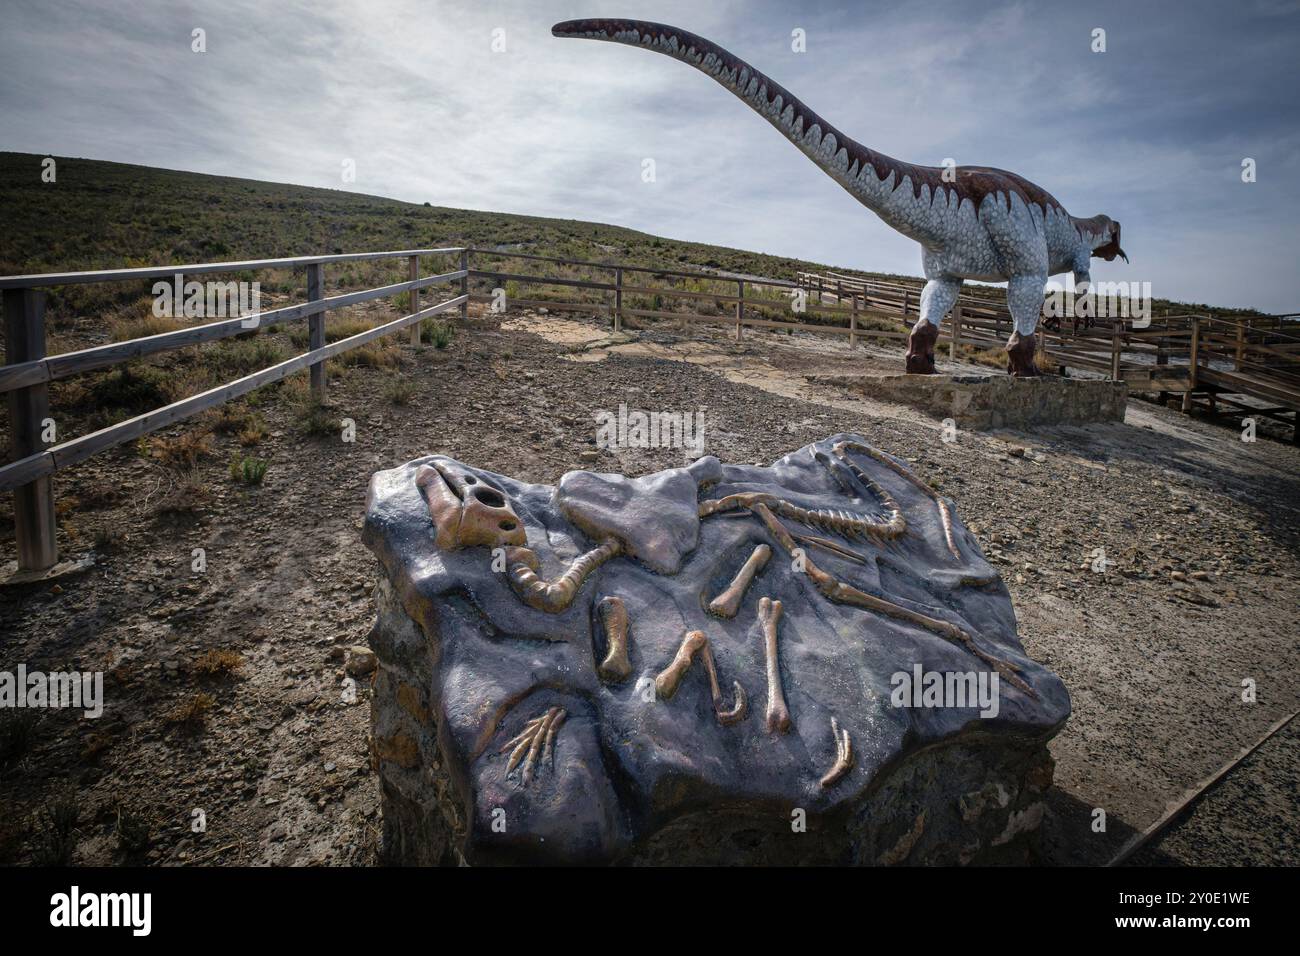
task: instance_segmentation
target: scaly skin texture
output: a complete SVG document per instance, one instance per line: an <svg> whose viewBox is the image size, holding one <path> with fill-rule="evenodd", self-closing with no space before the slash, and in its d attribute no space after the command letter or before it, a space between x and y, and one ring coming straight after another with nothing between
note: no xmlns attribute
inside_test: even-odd
<svg viewBox="0 0 1300 956"><path fill-rule="evenodd" d="M563 22L552 27L553 35L619 42L671 56L711 76L763 117L850 194L896 230L921 244L925 285L921 298L921 318L936 330L955 303L964 279L1007 283L1007 303L1014 320L1016 339L1008 348L1009 370L1013 375L1037 375L1030 350L1041 311L1043 289L1049 275L1073 271L1076 287L1085 288L1090 281L1089 259L1125 257L1120 245L1120 224L1103 215L1083 219L1071 216L1051 194L1013 172L976 166L931 167L902 162L857 143L810 110L784 88L713 42L671 26L635 20L588 19ZM933 373L933 338L922 331L909 341L908 372Z"/></svg>

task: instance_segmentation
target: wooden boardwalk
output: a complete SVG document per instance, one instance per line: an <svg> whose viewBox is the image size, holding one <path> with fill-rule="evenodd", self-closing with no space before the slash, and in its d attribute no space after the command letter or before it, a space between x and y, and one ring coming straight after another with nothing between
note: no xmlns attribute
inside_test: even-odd
<svg viewBox="0 0 1300 956"><path fill-rule="evenodd" d="M1300 314L1213 317L1208 315L1180 314L1152 317L1146 327L1137 327L1131 319L1098 318L1088 327L1075 328L1068 318L1055 327L1040 326L1041 347L1063 375L1072 370L1126 381L1133 392L1150 393L1163 403L1177 398L1183 411L1236 417L1265 417L1291 427L1293 441L1300 442ZM799 283L818 299L840 302L858 299L875 312L893 312L906 322L918 312L922 280L869 281L841 273L799 273ZM953 311L951 340L978 347L1001 347L1011 330L1011 318L1005 308L1002 289L974 285L962 293Z"/></svg>

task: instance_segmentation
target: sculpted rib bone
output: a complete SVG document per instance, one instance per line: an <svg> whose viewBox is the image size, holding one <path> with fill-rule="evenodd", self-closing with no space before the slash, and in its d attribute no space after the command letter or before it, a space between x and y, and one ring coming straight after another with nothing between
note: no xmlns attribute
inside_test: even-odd
<svg viewBox="0 0 1300 956"><path fill-rule="evenodd" d="M834 533L846 538L854 537L888 539L898 537L906 531L906 522L893 499L884 493L882 500L890 515L883 521L867 514L843 509L805 509L773 494L762 492L741 492L716 499L711 499L701 502L699 512L701 519L718 513L744 508L751 509L758 503L766 504L781 515L802 524Z"/></svg>
<svg viewBox="0 0 1300 956"><path fill-rule="evenodd" d="M829 176L888 225L921 245L923 270L927 281L921 296L920 315L909 337L906 371L929 374L935 373L934 350L943 318L956 303L964 280L1007 282L1007 303L1015 328L1007 343L1008 371L1015 376L1035 376L1035 332L1042 308L1044 286L1049 275L1072 271L1077 288L1090 283L1090 258L1128 260L1120 245L1121 224L1102 214L1085 219L1071 216L1051 194L1016 173L982 166L922 166L897 160L854 141L798 100L793 94L739 58L706 39L673 26L628 19L580 19L554 25L553 35L617 42L668 55L707 74L766 120Z"/></svg>
<svg viewBox="0 0 1300 956"><path fill-rule="evenodd" d="M961 557L953 538L951 514L946 502L926 483L883 453L865 443L853 441L840 441L833 446L833 454L850 469L855 478L885 500L886 491L847 455L849 451L866 454L915 486L935 503L939 511L946 544L951 554L957 558Z"/></svg>
<svg viewBox="0 0 1300 956"><path fill-rule="evenodd" d="M1033 697L1038 695L1023 679L1011 664L983 650L965 630L948 622L933 618L887 600L871 595L844 583L818 568L805 553L801 566L803 571L823 595L834 602L861 607L918 625L962 647L993 668L1014 686ZM792 553L796 546L794 540L765 504L759 503L753 509L786 551Z"/></svg>
<svg viewBox="0 0 1300 956"><path fill-rule="evenodd" d="M709 682L712 703L718 720L723 725L735 724L744 718L747 712L747 700L744 690L739 681L733 681L734 705L730 710L723 710L721 692L715 663L708 639L702 631L694 630L685 635L673 660L655 679L656 696L664 700L671 699L676 693L683 679L697 657L703 662Z"/></svg>
<svg viewBox="0 0 1300 956"><path fill-rule="evenodd" d="M756 574L764 568L772 553L771 548L764 543L755 547L726 589L708 604L707 610L714 615L729 619L736 616L745 593Z"/></svg>
<svg viewBox="0 0 1300 956"><path fill-rule="evenodd" d="M629 617L624 602L618 596L606 596L597 604L597 613L603 625L606 639L607 651L604 659L597 669L598 676L607 683L618 683L628 678L632 670L628 653L628 631Z"/></svg>
<svg viewBox="0 0 1300 956"><path fill-rule="evenodd" d="M801 543L827 550L841 557L859 564L867 564L867 559L845 547L829 539L814 535L791 532L791 536Z"/></svg>

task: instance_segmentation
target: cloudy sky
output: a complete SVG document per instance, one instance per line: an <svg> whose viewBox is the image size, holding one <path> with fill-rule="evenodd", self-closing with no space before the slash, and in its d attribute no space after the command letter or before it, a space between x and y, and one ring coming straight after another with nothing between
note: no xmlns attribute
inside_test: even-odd
<svg viewBox="0 0 1300 956"><path fill-rule="evenodd" d="M936 166L946 159L1015 170L1049 190L1076 216L1105 213L1121 221L1131 265L1098 262L1093 278L1152 282L1155 296L1285 311L1299 310L1300 0L1122 2L741 2L737 0L517 0L513 2L406 0L175 0L134 3L0 0L0 149L107 160L372 193L416 202L610 222L664 235L884 271L920 274L919 249L858 205L756 115L706 77L671 59L616 45L552 38L551 23L581 16L630 16L667 22L709 37L781 82L850 136L897 158ZM1257 182L1242 183L1241 163L1256 160ZM1092 53L1092 30L1105 29L1106 52ZM206 31L206 53L191 50L195 28ZM791 50L795 28L806 33L806 53ZM641 181L646 158L655 160L656 181ZM355 161L356 182L341 182L346 159Z"/></svg>

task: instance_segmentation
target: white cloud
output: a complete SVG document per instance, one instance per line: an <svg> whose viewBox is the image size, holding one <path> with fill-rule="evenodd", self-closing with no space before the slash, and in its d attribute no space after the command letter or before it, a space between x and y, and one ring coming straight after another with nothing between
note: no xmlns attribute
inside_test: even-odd
<svg viewBox="0 0 1300 956"><path fill-rule="evenodd" d="M354 190L420 202L620 223L654 233L884 271L918 273L920 250L862 209L757 117L704 76L666 58L614 45L552 38L550 24L574 16L628 15L626 1L503 3L320 0L284 3L204 2L103 8L91 2L9 11L0 44L7 80L0 93L2 147L337 188L344 157L358 164ZM1104 212L1122 220L1133 266L1099 265L1101 277L1152 279L1160 295L1276 309L1294 309L1295 242L1296 107L1263 81L1280 68L1297 28L1272 2L1229 20L1178 4L1179 32L1168 36L1169 11L1148 14L1119 3L1085 15L1016 2L985 9L966 4L809 6L794 14L787 3L653 3L654 17L711 37L769 73L850 135L898 158L935 165L945 159L1015 169L1054 193L1078 216ZM1247 188L1235 175L1243 154L1260 160L1260 181ZM1088 53L1089 30L1107 23L1111 53ZM1190 43L1222 51L1213 69L1187 59ZM790 51L790 29L807 30L808 53ZM189 51L193 27L207 30L208 53ZM656 161L657 183L640 182L641 161ZM507 53L491 52L492 29L504 28Z"/></svg>

